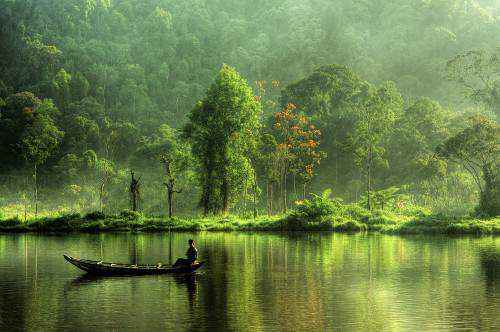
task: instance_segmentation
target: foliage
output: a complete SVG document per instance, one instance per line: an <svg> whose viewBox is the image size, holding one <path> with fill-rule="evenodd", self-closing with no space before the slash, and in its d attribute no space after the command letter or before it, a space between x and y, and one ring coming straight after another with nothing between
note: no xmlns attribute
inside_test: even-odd
<svg viewBox="0 0 500 332"><path fill-rule="evenodd" d="M105 214L103 212L99 211L92 211L94 212L87 213L84 217L85 220L93 221L103 219L105 218Z"/></svg>
<svg viewBox="0 0 500 332"><path fill-rule="evenodd" d="M375 89L367 85L362 86L362 92L355 96L353 108L358 109L355 118L354 130L349 135L349 143L354 153L354 161L366 177L366 184L367 206L369 210L372 208L371 199L372 192L373 160L377 158L382 159L384 154L384 150L381 144L383 139L385 138L402 110L403 100L400 94L393 83L387 82L379 88Z"/></svg>
<svg viewBox="0 0 500 332"><path fill-rule="evenodd" d="M315 220L299 217L293 213L287 216L263 217L249 220L241 219L230 215L223 218L215 216L200 218L175 218L168 220L143 216L139 219L131 219L126 216L107 215L91 220L86 217L82 218L79 214L68 214L59 216L41 217L31 219L26 223L21 222L17 217L0 221L0 232L49 232L54 233L85 232L89 233L130 231L139 232L196 231L324 231L351 232L363 232L367 231L400 234L500 234L500 218L483 219L463 218L452 218L436 215L415 215L407 214L403 215L377 211L369 211L359 206L345 205L343 215L337 214L327 215Z"/></svg>
<svg viewBox="0 0 500 332"><path fill-rule="evenodd" d="M3 217L0 221L0 227L4 227L9 228L19 226L22 224L21 220L17 217L13 217L15 218L3 219Z"/></svg>
<svg viewBox="0 0 500 332"><path fill-rule="evenodd" d="M466 51L455 56L447 62L446 71L448 79L455 82L460 85L464 92L465 96L476 103L486 106L498 118L500 115L500 46L497 46L494 50L490 52L484 49L478 49Z"/></svg>
<svg viewBox="0 0 500 332"><path fill-rule="evenodd" d="M30 92L25 92L12 95L8 97L4 106L0 111L1 116L0 127L0 139L2 142L2 147L0 151L2 154L2 167L4 171L8 171L10 167L29 166L34 164L39 165L43 164L55 152L63 136L63 132L56 127L54 117L56 117L58 112L50 100L41 100L36 97Z"/></svg>
<svg viewBox="0 0 500 332"><path fill-rule="evenodd" d="M484 117L476 117L471 119L471 125L446 141L438 148L438 153L442 156L460 164L471 174L480 192L480 202L478 211L487 215L494 216L500 214L500 205L499 176L498 171L500 163L500 127L495 123Z"/></svg>
<svg viewBox="0 0 500 332"><path fill-rule="evenodd" d="M343 210L343 207L340 199L331 199L330 196L332 192L331 189L325 189L321 195L311 194L311 198L296 202L298 203L291 215L299 218L303 218L309 221L319 221L323 218L328 216L342 214Z"/></svg>
<svg viewBox="0 0 500 332"><path fill-rule="evenodd" d="M421 187L426 180L449 176L448 172L452 171L444 159L436 157L435 152L436 147L449 137L454 129L454 125L458 122L453 111L442 107L439 103L428 98L419 98L404 109L403 114L396 121L394 125L394 131L388 139L385 148L390 168L383 172L383 176L387 179L387 183L399 183L402 176L409 182Z"/></svg>
<svg viewBox="0 0 500 332"><path fill-rule="evenodd" d="M408 195L400 194L400 188L394 187L389 187L389 188L373 191L370 193L370 197L372 204L374 208L383 210L386 209L400 209L404 207L404 205L409 199ZM361 197L360 203L366 205L368 193Z"/></svg>
<svg viewBox="0 0 500 332"><path fill-rule="evenodd" d="M275 122L274 127L277 132L278 142L276 147L278 150L278 155L282 155L283 163L283 168L286 170L290 168L301 176L305 182L309 182L313 176L314 168L320 164L323 154L319 149L321 135L321 131L316 128L305 115L296 112L296 106L290 103L285 106L283 110L274 113Z"/></svg>
<svg viewBox="0 0 500 332"><path fill-rule="evenodd" d="M120 212L120 217L124 219L124 220L128 220L132 221L139 220L143 217L141 213L137 211L127 210L123 210L125 211Z"/></svg>
<svg viewBox="0 0 500 332"><path fill-rule="evenodd" d="M202 184L214 180L210 209L225 210L220 188L226 187L219 173L209 177L200 177L199 166L202 154L191 154L191 146L175 133L186 124L188 113L208 89L202 106L229 106L243 101L219 99L210 87L222 63L229 63L253 83L255 97L244 83L250 105L263 110L263 117L249 117L241 110L231 113L242 122L253 123L248 128L264 127L266 135L258 145L257 129L232 138L230 145L211 145L229 152L216 154L216 170L227 174L228 204L237 213L248 214L247 201L251 200L255 215L265 208L259 193L266 192L266 207L270 215L297 198L295 178L317 193L332 185L346 201L359 202L363 192L395 186L408 196L408 202L464 215L477 198L472 177L434 153L436 147L464 127L463 113L484 113L499 116L498 48L499 34L498 9L491 1L395 1L374 1L354 2L323 0L316 1L252 0L236 4L231 1L154 0L150 1L31 1L2 1L0 37L2 52L0 59L0 193L3 206L22 206L20 215L30 217L41 196L40 214L71 211L117 213L128 206L126 190L130 169L143 178L142 211L155 215L166 214L164 170L156 158L160 152L172 159L172 177L182 190L174 204L178 214L196 215L195 199L204 193ZM295 105L288 137L293 139L290 149L276 149L286 141L273 127L276 113L283 115L288 105ZM481 201L494 203L496 193ZM446 79L438 75L444 68ZM404 95L404 110L399 94ZM283 160L291 165L284 169Z"/></svg>
<svg viewBox="0 0 500 332"><path fill-rule="evenodd" d="M206 96L192 111L189 116L189 122L185 128L185 134L192 144L193 155L197 157L201 167L200 182L203 191L200 203L206 213L226 213L237 192L241 191L250 184L247 180L252 178L253 172L251 163L246 154L256 146L256 139L259 128L259 120L261 109L260 105L255 99L251 90L241 76L231 67L224 64L215 81L208 91Z"/></svg>

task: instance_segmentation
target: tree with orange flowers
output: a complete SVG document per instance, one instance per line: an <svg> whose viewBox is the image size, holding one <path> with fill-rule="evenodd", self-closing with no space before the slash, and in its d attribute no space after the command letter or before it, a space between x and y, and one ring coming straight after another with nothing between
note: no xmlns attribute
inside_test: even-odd
<svg viewBox="0 0 500 332"><path fill-rule="evenodd" d="M316 125L311 124L308 118L302 115L298 117L299 125L295 125L292 129L294 132L295 144L292 145L293 153L296 157L294 160L294 178L294 192L296 197L295 174L297 174L301 177L303 184L303 198L305 198L306 192L306 187L313 177L315 168L320 164L321 159L325 157L325 153L319 149L322 132L314 126Z"/></svg>
<svg viewBox="0 0 500 332"><path fill-rule="evenodd" d="M283 202L283 209L285 213L287 208L288 193L287 182L290 172L292 176L295 196L296 198L296 174L302 178L304 186L304 197L306 184L310 182L314 174L314 168L319 165L321 158L325 155L319 150L321 134L321 131L311 124L309 118L297 111L297 107L292 103L288 103L282 110L274 113L274 126L277 144L276 147L277 151L276 155L279 160L280 179L280 183Z"/></svg>

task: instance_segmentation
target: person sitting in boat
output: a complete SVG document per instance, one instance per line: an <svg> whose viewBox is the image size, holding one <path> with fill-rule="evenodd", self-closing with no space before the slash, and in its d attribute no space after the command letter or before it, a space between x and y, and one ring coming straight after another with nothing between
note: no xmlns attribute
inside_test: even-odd
<svg viewBox="0 0 500 332"><path fill-rule="evenodd" d="M188 240L189 247L186 253L186 258L178 258L176 262L173 265L173 267L176 267L184 265L190 265L196 261L198 254L197 248L195 246L195 242L192 238Z"/></svg>

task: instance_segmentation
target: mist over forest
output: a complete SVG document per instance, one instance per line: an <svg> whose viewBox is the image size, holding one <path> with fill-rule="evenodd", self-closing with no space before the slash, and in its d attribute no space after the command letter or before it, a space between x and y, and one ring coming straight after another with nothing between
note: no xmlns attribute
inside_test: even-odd
<svg viewBox="0 0 500 332"><path fill-rule="evenodd" d="M358 1L328 0L149 0L0 0L0 218L63 211L116 213L131 208L131 200L146 215L167 216L170 191L174 213L180 215L231 213L245 216L282 213L314 194L330 189L333 198L373 209L421 207L437 213L462 216L473 213L494 216L500 213L498 118L500 111L500 3L496 0L382 0Z"/></svg>

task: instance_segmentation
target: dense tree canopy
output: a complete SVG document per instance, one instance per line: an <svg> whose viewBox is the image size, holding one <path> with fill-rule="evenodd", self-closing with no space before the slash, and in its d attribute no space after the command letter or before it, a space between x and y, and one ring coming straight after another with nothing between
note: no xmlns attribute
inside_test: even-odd
<svg viewBox="0 0 500 332"><path fill-rule="evenodd" d="M436 205L445 201L444 197L466 197L468 208L480 194L464 168L435 153L437 146L467 127L466 117L479 113L498 122L499 98L500 3L493 0L412 0L351 2L339 0L204 1L196 0L64 0L58 1L0 0L0 188L5 204L18 204L19 197L31 192L33 168L36 164L46 208L58 208L60 198L72 197L70 206L119 210L128 205L125 190L131 168L143 173L142 206L151 213L164 213L165 167L157 158L159 154L172 156L172 171L183 190L175 204L186 213L194 212L193 197L220 197L220 185L209 189L195 180L204 163L202 155L211 155L207 149L222 149L215 157L217 181L227 178L228 198L204 204L211 212L232 208L245 211L249 199L265 204L258 195L265 186L268 211L286 208L289 201L299 199L295 185L306 183L310 191L333 187L334 193L350 201L359 200L364 193L399 187L417 203ZM291 135L274 127L289 105L294 107L289 124ZM190 143L175 132L191 124ZM218 118L204 118L212 112ZM213 145L214 139L226 139Z"/></svg>

